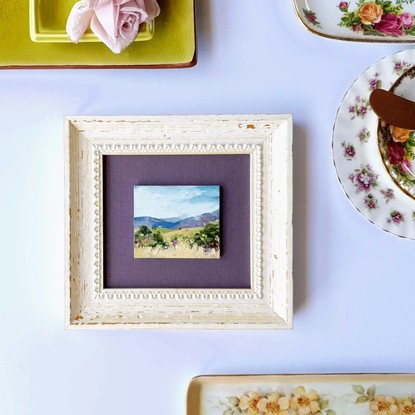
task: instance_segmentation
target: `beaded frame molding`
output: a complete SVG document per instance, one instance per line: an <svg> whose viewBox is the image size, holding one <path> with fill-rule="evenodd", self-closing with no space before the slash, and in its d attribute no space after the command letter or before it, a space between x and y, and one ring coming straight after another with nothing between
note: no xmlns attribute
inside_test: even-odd
<svg viewBox="0 0 415 415"><path fill-rule="evenodd" d="M162 329L288 329L292 327L292 120L291 115L211 115L202 116L65 117L65 324L67 328ZM108 289L104 287L103 252L103 185L102 164L104 155L208 155L213 154L246 154L250 156L250 218L251 289Z"/></svg>

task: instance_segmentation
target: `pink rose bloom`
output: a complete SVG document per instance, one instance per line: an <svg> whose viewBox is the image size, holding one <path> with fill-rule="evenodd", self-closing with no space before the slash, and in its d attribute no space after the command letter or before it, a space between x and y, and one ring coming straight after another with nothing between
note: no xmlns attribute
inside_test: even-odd
<svg viewBox="0 0 415 415"><path fill-rule="evenodd" d="M414 18L412 14L405 12L399 16L401 20L403 26L404 26L407 28L409 28L413 26L414 24Z"/></svg>
<svg viewBox="0 0 415 415"><path fill-rule="evenodd" d="M405 149L402 143L397 143L392 140L388 142L387 147L387 151L389 162L394 165L399 165L403 162L405 154Z"/></svg>
<svg viewBox="0 0 415 415"><path fill-rule="evenodd" d="M339 6L338 6L340 10L340 11L345 12L349 11L348 10L349 3L344 1L343 1L341 2L340 2Z"/></svg>
<svg viewBox="0 0 415 415"><path fill-rule="evenodd" d="M305 14L306 19L311 23L314 24L316 23L316 18L313 14L313 13L310 12Z"/></svg>
<svg viewBox="0 0 415 415"><path fill-rule="evenodd" d="M382 33L387 34L385 35L399 36L403 35L402 22L400 18L392 13L387 14L383 15L379 23L378 23L373 26L375 30L377 30Z"/></svg>
<svg viewBox="0 0 415 415"><path fill-rule="evenodd" d="M159 15L160 9L156 0L81 0L74 5L68 18L66 29L69 37L74 43L78 43L89 26L98 38L104 43L115 53L119 53L132 43L138 34L140 23L149 22Z"/></svg>

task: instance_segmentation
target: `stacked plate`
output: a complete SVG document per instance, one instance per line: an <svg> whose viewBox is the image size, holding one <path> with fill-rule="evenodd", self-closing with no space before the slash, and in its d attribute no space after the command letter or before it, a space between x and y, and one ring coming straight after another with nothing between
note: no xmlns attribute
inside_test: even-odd
<svg viewBox="0 0 415 415"><path fill-rule="evenodd" d="M405 238L415 239L415 132L405 130L397 131L380 121L370 106L369 99L371 93L375 88L390 89L396 94L415 101L415 51L410 50L397 53L385 58L368 68L355 82L346 94L337 113L333 135L333 154L338 177L346 194L352 203L368 220L387 231Z"/></svg>

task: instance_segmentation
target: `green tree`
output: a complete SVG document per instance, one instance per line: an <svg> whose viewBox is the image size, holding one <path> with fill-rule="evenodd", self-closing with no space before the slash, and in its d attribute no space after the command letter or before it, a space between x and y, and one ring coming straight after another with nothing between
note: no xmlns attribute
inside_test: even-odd
<svg viewBox="0 0 415 415"><path fill-rule="evenodd" d="M152 235L154 243L150 245L153 247L155 247L158 245L165 246L166 244L163 237L159 231L156 232L152 234L154 235Z"/></svg>
<svg viewBox="0 0 415 415"><path fill-rule="evenodd" d="M135 243L141 246L145 240L148 240L150 235L152 234L151 230L146 226L145 225L141 225L135 232Z"/></svg>
<svg viewBox="0 0 415 415"><path fill-rule="evenodd" d="M145 237L146 236L152 233L150 229L145 225L143 225L139 227L138 232L141 235Z"/></svg>
<svg viewBox="0 0 415 415"><path fill-rule="evenodd" d="M194 239L195 244L202 247L206 250L212 249L219 250L220 244L220 229L218 223L209 223L202 228L199 232L195 234Z"/></svg>

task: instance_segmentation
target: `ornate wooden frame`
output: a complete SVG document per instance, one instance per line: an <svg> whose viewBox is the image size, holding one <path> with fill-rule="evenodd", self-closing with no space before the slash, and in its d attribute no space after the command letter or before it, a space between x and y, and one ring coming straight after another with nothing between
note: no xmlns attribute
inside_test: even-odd
<svg viewBox="0 0 415 415"><path fill-rule="evenodd" d="M65 323L67 328L169 329L287 329L292 327L292 121L290 115L214 115L204 116L65 117L65 232L66 245L65 272ZM112 154L132 155L155 154L171 155L184 154L249 154L251 169L251 289L105 289L103 283L103 255L102 156Z"/></svg>

